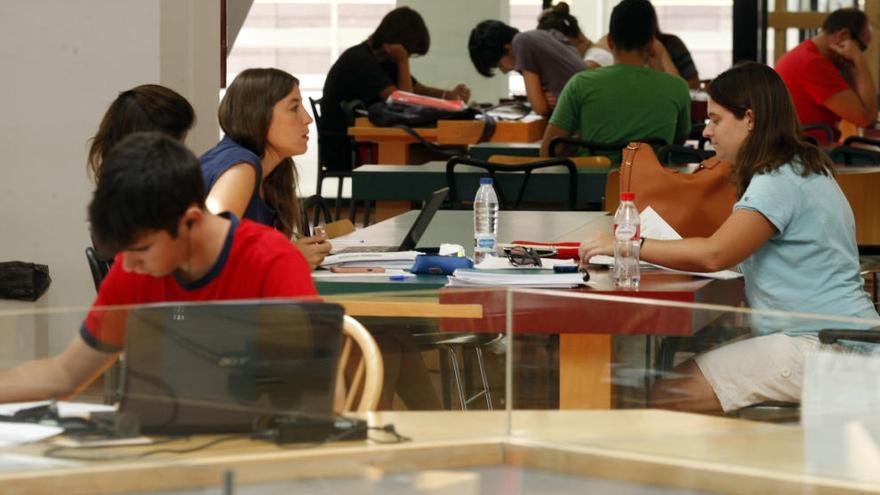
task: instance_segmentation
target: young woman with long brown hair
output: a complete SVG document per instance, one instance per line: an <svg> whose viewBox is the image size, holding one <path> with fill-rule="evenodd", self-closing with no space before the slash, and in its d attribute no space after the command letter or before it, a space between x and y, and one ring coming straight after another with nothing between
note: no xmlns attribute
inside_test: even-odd
<svg viewBox="0 0 880 495"><path fill-rule="evenodd" d="M303 104L298 81L294 76L274 68L246 69L239 74L226 91L218 111L219 123L225 134L219 143L200 158L207 193L206 206L214 213L229 211L238 216L274 227L289 237L296 235L300 214L300 205L296 194L297 174L292 157L305 153L308 145L308 126L312 121ZM323 236L298 237L296 245L314 269L332 248Z"/></svg>
<svg viewBox="0 0 880 495"><path fill-rule="evenodd" d="M812 313L874 320L874 325L834 323L834 326L864 329L880 323L880 318L862 286L852 209L834 179L832 163L822 151L803 140L791 97L779 75L766 65L750 62L735 66L720 75L709 85L708 124L704 132L720 158L732 161L739 198L730 217L711 237L666 241L650 239L643 241L641 259L681 270L708 272L739 266L745 280L746 298L750 308ZM750 317L750 328L756 337L738 341L703 353L675 368L674 377L658 380L651 392L652 406L706 412L726 412L764 401L800 401L804 357L820 347L816 334L827 322L775 317L757 312ZM613 253L611 234L596 234L582 244L583 257ZM837 347L841 350L853 350L851 346Z"/></svg>
<svg viewBox="0 0 880 495"><path fill-rule="evenodd" d="M144 84L119 93L105 113L95 135L92 139L88 155L88 169L92 178L97 181L102 163L114 145L130 134L141 131L159 131L183 142L188 132L195 123L195 114L192 106L183 96L166 87L153 84Z"/></svg>

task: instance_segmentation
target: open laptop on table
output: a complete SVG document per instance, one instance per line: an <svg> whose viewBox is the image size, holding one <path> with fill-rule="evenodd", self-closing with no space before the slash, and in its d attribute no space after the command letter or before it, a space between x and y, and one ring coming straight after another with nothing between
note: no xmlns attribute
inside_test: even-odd
<svg viewBox="0 0 880 495"><path fill-rule="evenodd" d="M127 314L125 354L122 382L122 398L112 423L115 435L252 432L258 419L281 417L333 422L333 403L338 361L343 337L343 309L338 304L284 301L235 301L218 303L182 303L149 305L133 309Z"/></svg>
<svg viewBox="0 0 880 495"><path fill-rule="evenodd" d="M448 195L449 188L446 187L433 192L399 246L373 246L367 245L347 247L338 251L333 254L340 254L364 252L383 252L410 251L414 250L418 242Z"/></svg>

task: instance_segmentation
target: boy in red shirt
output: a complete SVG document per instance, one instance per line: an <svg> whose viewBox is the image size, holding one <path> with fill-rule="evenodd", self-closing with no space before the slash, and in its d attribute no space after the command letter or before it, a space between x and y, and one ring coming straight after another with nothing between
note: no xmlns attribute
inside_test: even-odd
<svg viewBox="0 0 880 495"><path fill-rule="evenodd" d="M121 141L105 160L89 211L89 218L97 244L105 251L119 253L78 335L58 356L28 362L0 373L0 402L67 397L77 394L112 364L123 347L126 310L101 310L100 306L166 302L317 296L307 262L288 239L275 230L227 214L214 215L205 210L203 182L198 161L181 143L158 133L136 133Z"/></svg>
<svg viewBox="0 0 880 495"><path fill-rule="evenodd" d="M837 126L841 119L845 119L860 127L873 126L877 118L877 95L864 52L871 40L871 30L864 13L856 9L848 8L832 12L824 21L819 34L805 41L784 55L776 64L775 68L788 88L802 125L822 123L829 125L834 133L833 140L838 140L839 134ZM811 130L807 133L817 138L820 144L829 144L826 133Z"/></svg>

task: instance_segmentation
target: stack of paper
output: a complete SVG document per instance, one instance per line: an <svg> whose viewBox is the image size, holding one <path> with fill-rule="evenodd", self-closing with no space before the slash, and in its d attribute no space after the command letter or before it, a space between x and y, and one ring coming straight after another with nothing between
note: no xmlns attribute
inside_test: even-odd
<svg viewBox="0 0 880 495"><path fill-rule="evenodd" d="M524 287L557 288L567 288L585 285L582 273L549 273L541 269L525 270L493 270L457 269L448 279L447 287L474 287L501 286Z"/></svg>
<svg viewBox="0 0 880 495"><path fill-rule="evenodd" d="M474 268L484 270L497 270L501 269L518 270L532 270L536 269L545 270L552 270L556 266L576 266L576 261L569 259L561 259L541 258L541 267L529 266L515 266L505 257L488 256L480 263L474 266Z"/></svg>
<svg viewBox="0 0 880 495"><path fill-rule="evenodd" d="M320 266L326 268L334 265L347 266L371 266L387 268L411 268L415 259L421 253L417 251L398 251L396 252L365 252L347 253L331 255L326 257Z"/></svg>

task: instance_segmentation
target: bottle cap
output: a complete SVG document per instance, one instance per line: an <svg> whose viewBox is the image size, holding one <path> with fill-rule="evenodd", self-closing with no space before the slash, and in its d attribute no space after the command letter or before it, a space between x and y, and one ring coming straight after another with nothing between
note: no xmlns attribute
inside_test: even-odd
<svg viewBox="0 0 880 495"><path fill-rule="evenodd" d="M635 199L635 193L633 192L621 192L620 196L620 200L623 201L634 201Z"/></svg>
<svg viewBox="0 0 880 495"><path fill-rule="evenodd" d="M493 179L489 177L483 177L481 178L480 179L480 185L492 185L493 183Z"/></svg>

